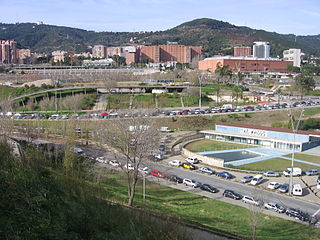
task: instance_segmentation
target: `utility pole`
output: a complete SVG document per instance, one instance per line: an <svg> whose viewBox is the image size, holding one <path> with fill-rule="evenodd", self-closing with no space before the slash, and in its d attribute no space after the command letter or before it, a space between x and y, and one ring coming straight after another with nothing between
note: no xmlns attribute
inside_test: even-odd
<svg viewBox="0 0 320 240"><path fill-rule="evenodd" d="M143 205L145 208L146 204L146 174L147 173L143 172Z"/></svg>
<svg viewBox="0 0 320 240"><path fill-rule="evenodd" d="M200 98L199 99L199 108L203 107L202 106L202 78L203 76L201 72L201 75L199 77L199 82L200 86L199 91Z"/></svg>
<svg viewBox="0 0 320 240"><path fill-rule="evenodd" d="M290 106L290 112L289 117L290 115L291 124L293 132L293 147L291 163L291 167L289 183L289 195L292 195L293 183L293 175L294 159L296 147L295 142L296 132L298 131L300 122L304 112L304 109L302 108L298 121L295 127L294 125L294 121L292 113L292 110Z"/></svg>

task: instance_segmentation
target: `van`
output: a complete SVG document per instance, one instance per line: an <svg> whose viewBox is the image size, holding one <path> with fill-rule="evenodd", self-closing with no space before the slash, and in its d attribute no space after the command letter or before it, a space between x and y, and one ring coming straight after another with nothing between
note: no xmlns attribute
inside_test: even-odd
<svg viewBox="0 0 320 240"><path fill-rule="evenodd" d="M292 193L293 195L302 196L303 191L301 185L299 184L294 184L292 189Z"/></svg>
<svg viewBox="0 0 320 240"><path fill-rule="evenodd" d="M262 183L263 179L263 175L258 175L254 176L255 177L251 180L250 184L253 185L257 185L261 183Z"/></svg>
<svg viewBox="0 0 320 240"><path fill-rule="evenodd" d="M301 168L293 167L295 168L290 169L292 168L287 168L287 170L284 170L283 173L284 176L289 177L291 173L291 170L293 170L292 175L295 176L300 176L302 175L302 171Z"/></svg>

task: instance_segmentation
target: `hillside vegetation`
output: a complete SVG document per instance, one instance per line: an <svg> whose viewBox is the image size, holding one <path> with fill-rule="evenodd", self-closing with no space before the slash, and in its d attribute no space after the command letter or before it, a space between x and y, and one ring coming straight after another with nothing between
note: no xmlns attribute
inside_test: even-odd
<svg viewBox="0 0 320 240"><path fill-rule="evenodd" d="M146 239L184 239L175 232L162 225L156 224L139 214L104 200L102 191L97 186L89 184L85 179L73 178L64 175L60 165L51 163L49 158L31 150L27 151L25 160L21 161L12 157L6 144L0 141L0 239L11 240L60 239L89 239L101 240L110 239Z"/></svg>
<svg viewBox="0 0 320 240"><path fill-rule="evenodd" d="M232 53L232 47L236 45L252 45L253 41L260 40L270 41L273 56L282 55L282 50L290 48L301 48L304 52L309 54L320 55L320 39L319 35L309 36L296 36L292 34L281 34L248 28L249 27L237 26L225 22L207 18L202 18L190 21L173 28L165 31L145 32L97 32L67 27L47 25L38 25L31 23L8 24L0 23L0 39L13 39L19 43L21 48L29 48L37 52L44 52L48 53L54 50L65 50L74 52L89 51L91 46L97 44L103 44L109 46L115 46L129 44L132 37L136 43L149 45L154 44L165 44L169 41L175 41L181 44L200 45L204 47L204 53L207 57L218 53L227 54Z"/></svg>

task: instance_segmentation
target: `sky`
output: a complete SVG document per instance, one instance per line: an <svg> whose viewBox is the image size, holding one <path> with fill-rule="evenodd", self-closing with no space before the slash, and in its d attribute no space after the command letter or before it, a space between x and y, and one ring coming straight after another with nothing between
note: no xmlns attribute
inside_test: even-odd
<svg viewBox="0 0 320 240"><path fill-rule="evenodd" d="M73 27L89 30L100 31L154 31L170 29L184 22L199 18L211 18L228 22L240 26L247 26L252 28L287 34L291 33L298 35L313 35L320 34L320 0L314 0L200 0L0 0L0 22L5 23L28 22L33 22L42 21L46 24Z"/></svg>

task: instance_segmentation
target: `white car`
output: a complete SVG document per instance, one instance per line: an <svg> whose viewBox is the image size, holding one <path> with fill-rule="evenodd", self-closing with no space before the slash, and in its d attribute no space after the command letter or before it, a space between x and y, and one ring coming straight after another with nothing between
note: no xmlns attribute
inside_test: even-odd
<svg viewBox="0 0 320 240"><path fill-rule="evenodd" d="M105 163L105 161L104 157L97 157L96 160L97 161L101 163Z"/></svg>
<svg viewBox="0 0 320 240"><path fill-rule="evenodd" d="M150 168L146 167L140 167L142 168L138 168L138 172L139 171L145 174L149 174L151 170Z"/></svg>
<svg viewBox="0 0 320 240"><path fill-rule="evenodd" d="M186 162L188 162L194 164L201 162L196 158L192 157L188 157L187 159L186 157Z"/></svg>
<svg viewBox="0 0 320 240"><path fill-rule="evenodd" d="M262 205L262 202L258 200L257 200L253 197L252 196L244 195L242 199L243 202L251 204L258 206Z"/></svg>
<svg viewBox="0 0 320 240"><path fill-rule="evenodd" d="M280 187L282 185L280 183L276 182L270 182L268 186L266 187L273 190L274 190Z"/></svg>
<svg viewBox="0 0 320 240"><path fill-rule="evenodd" d="M120 166L120 163L116 160L110 160L109 163L111 165L117 167L115 166Z"/></svg>
<svg viewBox="0 0 320 240"><path fill-rule="evenodd" d="M201 184L198 182L194 180L185 178L183 180L183 184L187 185L185 186L190 186L194 188L200 187Z"/></svg>
<svg viewBox="0 0 320 240"><path fill-rule="evenodd" d="M134 168L132 164L129 163L124 166L124 167L129 170L134 170Z"/></svg>
<svg viewBox="0 0 320 240"><path fill-rule="evenodd" d="M182 162L179 160L173 160L169 162L169 165L176 166L181 166Z"/></svg>

